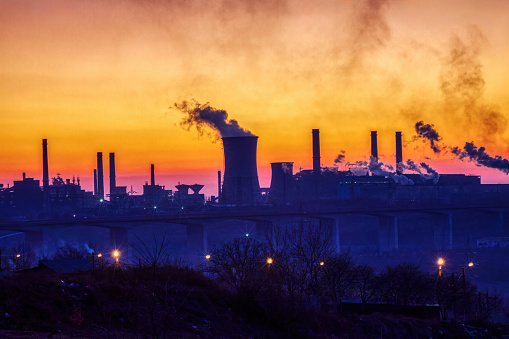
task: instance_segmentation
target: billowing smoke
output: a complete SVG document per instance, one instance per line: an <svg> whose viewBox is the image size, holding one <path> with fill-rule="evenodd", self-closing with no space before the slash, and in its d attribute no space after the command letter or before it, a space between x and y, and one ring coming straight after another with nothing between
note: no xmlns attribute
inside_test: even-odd
<svg viewBox="0 0 509 339"><path fill-rule="evenodd" d="M412 171L418 173L422 179L426 181L431 180L433 180L434 185L438 182L439 176L438 172L436 171L427 164L423 162L420 163L420 166L415 163L412 159L407 159L406 164L401 164L401 169L406 170ZM427 173L423 173L422 169L424 169Z"/></svg>
<svg viewBox="0 0 509 339"><path fill-rule="evenodd" d="M427 164L423 162L420 163L421 167L425 169L428 175L424 177L428 180L433 180L433 184L437 184L439 179L439 175L437 171L436 171ZM421 176L422 178L422 175Z"/></svg>
<svg viewBox="0 0 509 339"><path fill-rule="evenodd" d="M478 147L472 142L466 142L464 147L462 149L458 147L436 146L436 142L441 140L437 132L433 129L433 125L424 125L422 121L421 121L416 124L416 131L418 134L417 138L423 138L430 141L430 147L437 153L434 149L438 149L438 153L443 149L447 149L461 160L469 160L473 162L478 166L483 166L500 170L506 174L509 174L509 160L505 159L498 155L491 156L485 152L485 147ZM438 174L427 165L421 162L421 166L427 170L427 173L438 179Z"/></svg>
<svg viewBox="0 0 509 339"><path fill-rule="evenodd" d="M420 174L422 174L421 170L415 162L411 159L407 159L406 164L406 165L402 166L405 168L403 169L408 169L408 170L416 172Z"/></svg>
<svg viewBox="0 0 509 339"><path fill-rule="evenodd" d="M466 142L465 146L461 149L457 147L452 148L451 151L454 154L461 160L467 159L474 162L477 166L483 166L496 169L501 171L505 173L505 174L509 174L509 160L505 159L498 155L493 157L486 153L484 147L478 147L472 142Z"/></svg>
<svg viewBox="0 0 509 339"><path fill-rule="evenodd" d="M334 161L335 164L340 164L344 162L346 155L345 156L346 152L343 150L341 150L339 154L337 156Z"/></svg>
<svg viewBox="0 0 509 339"><path fill-rule="evenodd" d="M394 172L388 171L383 163L378 161L374 156L370 156L370 161L368 167L370 172L375 175L389 177L393 179L397 183L403 185L412 185L414 184L412 180L403 175L400 175Z"/></svg>
<svg viewBox="0 0 509 339"><path fill-rule="evenodd" d="M480 55L483 47L487 44L487 39L476 25L470 25L468 32L468 39L462 39L456 35L451 38L448 53L442 61L442 70L440 76L440 89L445 99L446 109L450 118L454 119L455 123L461 122L470 129L476 130L479 136L487 140L493 140L493 135L502 133L506 130L508 123L506 118L498 111L497 107L486 103L483 97L485 89L485 81L483 77Z"/></svg>
<svg viewBox="0 0 509 339"><path fill-rule="evenodd" d="M352 21L350 25L351 31L349 35L351 40L348 45L352 47L349 50L349 55L347 60L343 67L346 74L349 74L362 67L365 59L368 55L373 53L386 44L390 39L391 34L389 26L385 17L385 12L389 5L390 0L366 0L356 2L357 10L352 17Z"/></svg>
<svg viewBox="0 0 509 339"><path fill-rule="evenodd" d="M292 175L293 173L293 163L284 162L283 164L282 162L282 171L286 174Z"/></svg>
<svg viewBox="0 0 509 339"><path fill-rule="evenodd" d="M438 132L434 129L434 125L430 124L426 124L422 121L420 121L415 124L415 130L417 134L416 139L421 139L425 141L425 142L429 142L431 148L436 154L441 153L442 147L439 143L442 138L439 136Z"/></svg>
<svg viewBox="0 0 509 339"><path fill-rule="evenodd" d="M207 103L203 104L198 103L195 99L190 101L183 101L179 103L175 103L174 107L186 115L181 122L181 125L189 130L194 125L201 135L205 132L204 128L211 128L215 131L222 137L231 137L254 136L252 133L240 127L237 121L233 119L228 120L228 113L224 110L216 109L212 107Z"/></svg>

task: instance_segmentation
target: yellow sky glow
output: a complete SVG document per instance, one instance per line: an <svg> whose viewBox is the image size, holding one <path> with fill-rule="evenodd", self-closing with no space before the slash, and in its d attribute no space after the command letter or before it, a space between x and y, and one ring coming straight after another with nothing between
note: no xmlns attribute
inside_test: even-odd
<svg viewBox="0 0 509 339"><path fill-rule="evenodd" d="M467 140L485 146L488 154L509 157L507 122L509 107L508 87L509 81L509 2L501 0L440 0L290 1L218 1L123 1L112 4L100 1L0 0L0 114L2 125L0 136L0 183L7 184L20 179L22 171L37 179L42 178L41 139L48 138L50 157L50 177L60 172L65 179L80 175L83 187L91 191L96 152L103 151L107 171L107 153L116 152L117 183L139 187L148 179L150 164L155 163L157 175L169 181L160 183L169 187L181 182L206 184L205 193L216 194L216 178L223 165L221 142L213 143L211 137L180 127L182 114L169 108L173 103L192 98L224 110L243 127L258 135L258 166L262 186L270 185L270 162L295 161L295 169L311 167L311 128L319 128L322 144L322 165L331 167L340 150L346 150L346 161L366 160L369 154L369 131L378 130L381 161L394 164L394 131L402 131L405 139L404 157L426 162L442 173L464 172L483 176L483 182L509 183L508 176L497 170L480 168L445 155L438 156L419 143L411 143L414 125L419 120L434 124L448 146L463 146ZM476 67L483 84L477 87L458 79ZM491 112L496 112L496 124L488 122ZM127 183L125 178L135 178L136 182Z"/></svg>

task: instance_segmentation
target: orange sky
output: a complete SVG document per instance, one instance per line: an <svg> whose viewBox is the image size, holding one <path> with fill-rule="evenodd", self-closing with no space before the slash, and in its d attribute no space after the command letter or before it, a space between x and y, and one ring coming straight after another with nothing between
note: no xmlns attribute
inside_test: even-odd
<svg viewBox="0 0 509 339"><path fill-rule="evenodd" d="M182 113L169 109L176 101L193 98L225 110L245 128L258 135L258 167L262 187L270 184L270 162L295 161L295 168L311 168L311 128L320 128L323 166L331 166L340 150L346 150L346 161L367 160L370 130L378 130L380 160L392 164L394 160L394 131L401 131L408 142L414 136L413 125L420 120L434 124L447 145L462 146L467 140L484 147L489 154L509 157L507 121L509 110L509 2L502 0L433 0L307 1L301 0L145 1L125 0L116 2L52 0L0 0L0 114L2 125L0 136L0 183L6 185L20 179L22 171L37 179L42 178L41 139L48 138L51 177L60 172L65 179L80 175L83 187L91 191L96 151L105 153L105 185L108 192L107 152L116 152L117 185L132 185L139 193L145 180L149 180L150 164L155 162L157 181L169 188L180 182L206 184L205 193L216 194L216 178L223 165L221 143L181 128ZM405 145L403 157L426 162L442 173L462 173L483 175L483 182L509 183L509 177L501 172L452 159L450 155L437 156L416 142Z"/></svg>

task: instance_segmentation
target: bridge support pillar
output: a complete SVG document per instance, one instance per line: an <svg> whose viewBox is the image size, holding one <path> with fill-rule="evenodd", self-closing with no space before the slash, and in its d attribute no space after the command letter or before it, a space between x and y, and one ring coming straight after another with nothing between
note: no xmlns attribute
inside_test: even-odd
<svg viewBox="0 0 509 339"><path fill-rule="evenodd" d="M441 250L448 249L452 249L453 241L453 228L452 213L434 213L433 216L433 230L434 248Z"/></svg>
<svg viewBox="0 0 509 339"><path fill-rule="evenodd" d="M336 253L340 253L341 252L340 233L340 217L334 217L333 220L333 227L332 231L333 243L334 248Z"/></svg>
<svg viewBox="0 0 509 339"><path fill-rule="evenodd" d="M129 257L128 233L128 229L122 228L116 228L111 227L110 230L110 245L113 250L118 250L120 253L120 258L121 262L127 262Z"/></svg>
<svg viewBox="0 0 509 339"><path fill-rule="evenodd" d="M189 259L194 262L194 258L201 256L203 257L207 254L208 250L208 243L206 230L203 224L186 224L186 248L187 256L191 258Z"/></svg>
<svg viewBox="0 0 509 339"><path fill-rule="evenodd" d="M42 230L38 231L26 231L24 232L25 242L26 242L31 246L34 251L38 251L42 249L43 245L43 237L44 232Z"/></svg>
<svg viewBox="0 0 509 339"><path fill-rule="evenodd" d="M378 216L379 224L379 250L383 252L389 252L393 250L398 250L399 246L398 237L398 220L397 216L387 216Z"/></svg>

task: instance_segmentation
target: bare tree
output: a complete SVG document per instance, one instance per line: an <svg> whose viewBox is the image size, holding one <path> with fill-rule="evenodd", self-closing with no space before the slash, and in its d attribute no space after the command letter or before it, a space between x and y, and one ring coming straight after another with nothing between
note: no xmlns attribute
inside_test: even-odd
<svg viewBox="0 0 509 339"><path fill-rule="evenodd" d="M9 258L11 265L12 270L21 270L31 268L37 266L37 259L34 251L28 243L23 241L17 244L10 248L9 253Z"/></svg>
<svg viewBox="0 0 509 339"><path fill-rule="evenodd" d="M321 263L325 263L333 252L332 239L332 226L323 220L315 221L304 220L294 224L276 225L272 231L267 233L267 239L271 254L274 256L275 269L282 285L290 297L294 297L298 298L304 295L322 295L322 290L320 284L320 276L323 272Z"/></svg>
<svg viewBox="0 0 509 339"><path fill-rule="evenodd" d="M324 287L325 293L328 298L333 301L340 301L345 298L348 289L350 289L353 285L355 277L355 262L349 253L340 254L332 256L324 265L324 273L322 279L322 283Z"/></svg>
<svg viewBox="0 0 509 339"><path fill-rule="evenodd" d="M239 238L223 244L221 247L215 248L211 251L210 264L205 270L215 276L218 280L234 290L239 296L247 298L254 298L266 283L268 276L267 272L269 268L266 262L268 254L267 247L263 244L249 237Z"/></svg>
<svg viewBox="0 0 509 339"><path fill-rule="evenodd" d="M381 300L387 303L401 305L423 304L432 299L433 283L432 277L420 270L419 266L408 262L396 265L395 267L387 266L379 273L378 288Z"/></svg>
<svg viewBox="0 0 509 339"><path fill-rule="evenodd" d="M371 300L375 294L377 290L376 282L377 278L376 274L376 270L372 267L368 265L358 265L353 268L354 272L353 277L353 284L355 287L358 294L357 294L362 303L365 303Z"/></svg>
<svg viewBox="0 0 509 339"><path fill-rule="evenodd" d="M139 237L135 236L138 241L130 243L129 244L134 251L134 255L142 266L155 268L167 265L173 263L172 258L168 252L169 247L170 243L165 232L162 237L158 236L153 232L153 243L148 243L144 241Z"/></svg>

